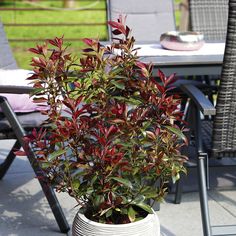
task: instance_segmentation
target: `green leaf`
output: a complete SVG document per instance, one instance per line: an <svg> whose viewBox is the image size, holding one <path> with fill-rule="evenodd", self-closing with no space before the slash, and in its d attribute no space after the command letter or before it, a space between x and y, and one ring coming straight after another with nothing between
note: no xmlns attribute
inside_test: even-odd
<svg viewBox="0 0 236 236"><path fill-rule="evenodd" d="M116 206L115 211L120 212L121 212L121 209L117 207Z"/></svg>
<svg viewBox="0 0 236 236"><path fill-rule="evenodd" d="M137 196L134 200L135 203L142 202L145 200L145 196L140 194L140 195Z"/></svg>
<svg viewBox="0 0 236 236"><path fill-rule="evenodd" d="M145 139L147 135L145 130L141 129L142 134L144 137Z"/></svg>
<svg viewBox="0 0 236 236"><path fill-rule="evenodd" d="M113 212L113 211L114 210L110 209L106 212L106 216L107 218L111 216Z"/></svg>
<svg viewBox="0 0 236 236"><path fill-rule="evenodd" d="M126 186L132 189L133 188L132 184L129 180L117 177L113 177L109 178L112 179L120 183L121 183Z"/></svg>
<svg viewBox="0 0 236 236"><path fill-rule="evenodd" d="M89 195L93 193L94 191L95 190L91 187L90 187L86 189L86 193ZM86 183L84 187L86 188Z"/></svg>
<svg viewBox="0 0 236 236"><path fill-rule="evenodd" d="M139 173L140 169L140 167L133 167L133 175L135 175ZM134 177L136 181L137 181L135 177ZM140 176L140 175L139 174L139 176Z"/></svg>
<svg viewBox="0 0 236 236"><path fill-rule="evenodd" d="M34 88L30 95L31 96L37 95L38 94L42 94L40 93L44 92L45 88Z"/></svg>
<svg viewBox="0 0 236 236"><path fill-rule="evenodd" d="M72 172L71 173L71 177L75 177L84 176L87 172L87 171L80 169L78 169Z"/></svg>
<svg viewBox="0 0 236 236"><path fill-rule="evenodd" d="M110 207L101 211L100 216L101 216L107 213L112 207Z"/></svg>
<svg viewBox="0 0 236 236"><path fill-rule="evenodd" d="M45 169L51 166L52 165L48 162L41 162L41 165L42 169Z"/></svg>
<svg viewBox="0 0 236 236"><path fill-rule="evenodd" d="M92 185L97 181L98 177L96 174L94 177L93 175L93 178L91 180L91 185Z"/></svg>
<svg viewBox="0 0 236 236"><path fill-rule="evenodd" d="M113 98L118 100L121 101L126 101L127 99L125 97L121 96L113 96Z"/></svg>
<svg viewBox="0 0 236 236"><path fill-rule="evenodd" d="M151 122L149 121L147 121L143 123L143 130L147 130L147 128L151 126Z"/></svg>
<svg viewBox="0 0 236 236"><path fill-rule="evenodd" d="M99 207L101 204L102 203L105 201L104 196L100 195L97 195L94 200L94 205L97 207Z"/></svg>
<svg viewBox="0 0 236 236"><path fill-rule="evenodd" d="M165 126L166 128L175 134L180 138L185 141L186 141L186 137L182 132L182 131L176 128L169 126Z"/></svg>
<svg viewBox="0 0 236 236"><path fill-rule="evenodd" d="M66 153L66 150L65 149L62 149L58 150L52 153L48 156L48 159L51 161L58 157L59 156L60 156Z"/></svg>
<svg viewBox="0 0 236 236"><path fill-rule="evenodd" d="M134 210L132 206L131 205L128 209L128 217L131 222L134 222L135 221L137 212Z"/></svg>
<svg viewBox="0 0 236 236"><path fill-rule="evenodd" d="M149 213L153 213L152 208L148 205L145 203L144 202L146 199L144 195L139 195L138 197L133 200L133 202L131 202L131 204L139 207Z"/></svg>
<svg viewBox="0 0 236 236"><path fill-rule="evenodd" d="M115 75L116 77L116 73L117 74L119 74L122 70L123 72L123 68L116 66L114 66L110 69L113 69L111 71L114 77ZM120 75L117 75L117 76L118 76Z"/></svg>
<svg viewBox="0 0 236 236"><path fill-rule="evenodd" d="M178 172L177 174L172 176L172 182L175 183L176 183L176 181L180 179L180 174Z"/></svg>
<svg viewBox="0 0 236 236"><path fill-rule="evenodd" d="M121 79L125 80L129 80L126 76L116 75L114 75L113 78ZM122 71L122 70L121 69L121 71Z"/></svg>
<svg viewBox="0 0 236 236"><path fill-rule="evenodd" d="M118 88L122 90L126 89L125 88L125 87L124 83L114 80L110 80L112 81L110 82Z"/></svg>
<svg viewBox="0 0 236 236"><path fill-rule="evenodd" d="M121 208L120 210L121 214L126 215L128 214L128 210L125 208Z"/></svg>
<svg viewBox="0 0 236 236"><path fill-rule="evenodd" d="M144 149L146 149L153 146L153 143L144 141L142 146L143 146Z"/></svg>
<svg viewBox="0 0 236 236"><path fill-rule="evenodd" d="M73 180L72 183L73 189L78 189L80 187L80 183L79 180Z"/></svg>
<svg viewBox="0 0 236 236"><path fill-rule="evenodd" d="M144 188L141 192L144 196L145 194L145 198L147 199L154 198L158 197L158 194L155 188L151 187L148 187Z"/></svg>
<svg viewBox="0 0 236 236"><path fill-rule="evenodd" d="M139 100L134 98L129 98L128 100L131 104L136 105L140 105L143 103Z"/></svg>
<svg viewBox="0 0 236 236"><path fill-rule="evenodd" d="M131 204L139 207L149 213L152 214L153 212L151 207L143 202L134 202Z"/></svg>

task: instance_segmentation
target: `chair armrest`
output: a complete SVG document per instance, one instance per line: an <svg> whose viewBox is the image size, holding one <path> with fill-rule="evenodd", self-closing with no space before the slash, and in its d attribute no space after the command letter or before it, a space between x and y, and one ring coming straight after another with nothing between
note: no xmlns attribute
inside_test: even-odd
<svg viewBox="0 0 236 236"><path fill-rule="evenodd" d="M208 100L204 94L196 87L190 84L183 84L181 85L180 86L181 90L185 93L193 100L195 104L198 108L203 114L204 115L214 115L216 114L216 110L212 103Z"/></svg>
<svg viewBox="0 0 236 236"><path fill-rule="evenodd" d="M25 86L8 85L0 85L0 93L5 93L20 94L28 94L32 92L34 88L33 87Z"/></svg>

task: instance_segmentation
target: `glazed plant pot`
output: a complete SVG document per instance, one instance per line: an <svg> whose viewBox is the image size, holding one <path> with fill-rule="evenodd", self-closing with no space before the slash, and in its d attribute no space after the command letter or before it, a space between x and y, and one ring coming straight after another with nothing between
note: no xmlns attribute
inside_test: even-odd
<svg viewBox="0 0 236 236"><path fill-rule="evenodd" d="M87 218L82 214L78 212L75 217L73 222L72 229L72 235L75 236L142 236L146 235L151 236L160 236L160 226L159 219L156 213L153 210L154 214L148 214L147 217L139 221L131 223L125 224L118 224L114 225L110 224L105 224L92 221Z"/></svg>

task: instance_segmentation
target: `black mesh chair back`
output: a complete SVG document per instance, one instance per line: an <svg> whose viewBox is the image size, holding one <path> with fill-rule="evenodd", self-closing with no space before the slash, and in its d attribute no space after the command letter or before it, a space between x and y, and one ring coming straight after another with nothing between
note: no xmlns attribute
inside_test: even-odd
<svg viewBox="0 0 236 236"><path fill-rule="evenodd" d="M207 40L225 40L226 34L228 14L228 0L190 0L189 6L190 12L190 28L191 30L200 32L204 34L204 38Z"/></svg>
<svg viewBox="0 0 236 236"><path fill-rule="evenodd" d="M26 134L26 130L31 130L34 128L39 128L42 123L46 118L38 112L16 114L13 110L5 97L1 96L1 93L7 93L20 94L31 93L32 88L25 86L0 85L0 106L1 110L0 115L0 138L3 139L10 138L10 139L14 138L16 140L12 148L9 152L5 159L0 163L0 180L4 177L15 158L15 154L14 152L24 146L23 138ZM39 182L46 197L57 222L61 232L65 233L69 231L70 228L66 219L53 189L42 178L38 178ZM14 58L4 31L3 25L0 21L0 69L18 69L17 64ZM33 149L29 146L27 157L34 171L36 176L41 176L40 166L39 165Z"/></svg>
<svg viewBox="0 0 236 236"><path fill-rule="evenodd" d="M165 32L175 30L175 22L174 7L173 0L167 0L163 1L159 0L149 0L145 1L141 0L107 0L107 16L108 20L114 20L118 19L119 15L127 16L127 24L132 30L132 34L135 38L137 42L156 42L160 40L160 35ZM113 35L112 34L111 29L108 25L109 40L112 40Z"/></svg>

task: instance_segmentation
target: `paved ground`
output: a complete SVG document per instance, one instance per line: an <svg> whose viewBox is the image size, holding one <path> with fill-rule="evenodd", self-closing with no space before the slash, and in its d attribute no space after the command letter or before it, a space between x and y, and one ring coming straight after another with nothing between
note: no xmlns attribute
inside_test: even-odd
<svg viewBox="0 0 236 236"><path fill-rule="evenodd" d="M44 236L63 235L59 231L56 223L45 198L36 179L27 159L20 157L14 161L14 163L4 178L0 182L0 236ZM161 204L161 208L158 214L160 219L162 236L202 236L200 212L198 193L196 191L195 171L191 171L186 179L186 187L183 196L182 204L177 205L172 202L174 196L170 194L167 197L166 202ZM236 191L233 191L236 180L235 175L230 172L223 172L220 170L215 170L215 176L211 184L218 187L226 183L227 188L209 191L212 222L214 224L236 224ZM74 207L76 204L74 200L65 194L57 194L70 225L77 210ZM0 151L1 155L5 155L11 143L0 141Z"/></svg>

